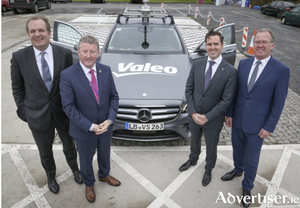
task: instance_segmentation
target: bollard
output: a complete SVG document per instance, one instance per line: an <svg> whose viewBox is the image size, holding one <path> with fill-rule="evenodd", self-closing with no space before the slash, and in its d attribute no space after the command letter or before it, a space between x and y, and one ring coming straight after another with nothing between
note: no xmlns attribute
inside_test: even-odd
<svg viewBox="0 0 300 208"><path fill-rule="evenodd" d="M242 46L243 50L245 49L247 42L248 31L248 27L244 27L243 36L242 42Z"/></svg>
<svg viewBox="0 0 300 208"><path fill-rule="evenodd" d="M220 26L224 26L225 24L225 19L222 17L220 20Z"/></svg>
<svg viewBox="0 0 300 208"><path fill-rule="evenodd" d="M207 18L207 27L210 23L211 15L212 15L210 11L209 12Z"/></svg>
<svg viewBox="0 0 300 208"><path fill-rule="evenodd" d="M199 13L199 11L198 7L196 7L195 12L195 17L196 19Z"/></svg>

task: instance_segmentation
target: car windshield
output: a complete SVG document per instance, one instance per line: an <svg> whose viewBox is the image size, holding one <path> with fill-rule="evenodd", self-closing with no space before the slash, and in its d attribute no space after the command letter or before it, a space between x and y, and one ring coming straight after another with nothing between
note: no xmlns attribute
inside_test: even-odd
<svg viewBox="0 0 300 208"><path fill-rule="evenodd" d="M286 6L290 6L288 7L292 6L295 6L295 4L289 2L285 2Z"/></svg>
<svg viewBox="0 0 300 208"><path fill-rule="evenodd" d="M126 26L118 25L112 35L106 50L107 53L133 53L158 54L162 53L167 54L176 54L183 53L183 48L177 33L173 25L169 26L164 25L162 26L147 26L143 25L133 26Z"/></svg>

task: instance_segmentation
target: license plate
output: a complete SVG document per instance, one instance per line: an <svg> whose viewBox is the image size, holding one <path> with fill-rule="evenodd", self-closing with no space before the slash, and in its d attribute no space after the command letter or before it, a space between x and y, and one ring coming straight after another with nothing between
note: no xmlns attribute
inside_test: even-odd
<svg viewBox="0 0 300 208"><path fill-rule="evenodd" d="M154 123L148 124L132 123L127 123L126 121L125 125L125 129L129 130L144 131L151 131L164 130L164 123Z"/></svg>

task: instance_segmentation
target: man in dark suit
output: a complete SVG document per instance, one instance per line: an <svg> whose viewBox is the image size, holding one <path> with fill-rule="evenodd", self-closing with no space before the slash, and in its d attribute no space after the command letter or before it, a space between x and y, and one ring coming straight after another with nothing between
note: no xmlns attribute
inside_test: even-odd
<svg viewBox="0 0 300 208"><path fill-rule="evenodd" d="M48 19L41 15L31 17L27 22L26 29L29 37L31 41L32 45L13 53L11 61L11 75L13 95L17 106L17 113L20 118L28 124L38 148L42 165L46 172L48 179L48 186L50 191L54 193L59 193L59 187L55 179L56 169L52 148L56 128L63 145L63 150L68 164L73 172L75 181L82 185L82 178L78 168L76 148L73 139L68 133L69 120L62 109L61 98L59 92L59 88L60 72L72 64L72 55L70 50L50 44L51 31Z"/></svg>
<svg viewBox="0 0 300 208"><path fill-rule="evenodd" d="M94 190L94 185L95 179L92 164L94 154L97 150L98 168L98 177L100 181L105 182L113 186L119 186L121 183L115 178L109 175L110 169L110 147L113 127L112 125L116 119L119 103L119 99L112 75L110 67L96 62L96 60L100 52L98 40L94 37L89 35L85 35L80 40L78 47L78 55L81 60L65 70L61 74L60 90L62 98L63 110L70 119L70 134L74 137L79 155L83 181L86 186L86 197L89 202L94 202L96 197Z"/></svg>
<svg viewBox="0 0 300 208"><path fill-rule="evenodd" d="M204 186L208 185L211 180L211 172L215 165L217 157L217 146L221 129L222 129L225 118L225 111L230 104L233 98L236 86L236 78L237 73L236 69L222 58L221 52L224 46L223 39L224 38L220 33L215 31L212 29L205 35L206 49L209 56L208 58L195 61L191 69L186 86L186 95L189 117L189 128L191 132L191 143L189 160L178 169L181 171L185 171L192 165L196 165L201 151L201 139L203 132L205 136L206 146L206 158L205 173L203 177L202 184Z"/></svg>
<svg viewBox="0 0 300 208"><path fill-rule="evenodd" d="M280 117L284 105L288 90L289 80L289 68L271 56L271 52L274 46L274 37L272 33L269 29L260 29L254 37L254 49L255 57L248 58L240 61L238 69L238 78L237 93L231 105L226 112L226 122L227 126L232 127L232 140L234 164L235 168L231 171L225 174L221 179L225 181L231 180L236 176L241 176L244 171L244 178L242 182L243 192L243 198L242 202L245 207L249 206L251 202L251 191L254 186L253 183L256 176L260 153L264 138L267 138L274 130Z"/></svg>

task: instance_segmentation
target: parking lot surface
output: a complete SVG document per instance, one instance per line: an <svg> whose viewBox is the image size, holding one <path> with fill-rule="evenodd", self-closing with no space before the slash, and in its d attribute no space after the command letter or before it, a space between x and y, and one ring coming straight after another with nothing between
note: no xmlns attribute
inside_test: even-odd
<svg viewBox="0 0 300 208"><path fill-rule="evenodd" d="M205 145L197 165L184 172L179 172L177 168L188 159L190 139L186 139L157 142L140 142L117 140L113 140L111 152L111 174L122 182L121 187L112 187L105 183L95 182L96 202L90 205L85 198L85 190L84 185L78 185L73 179L73 175L66 164L59 139L55 138L54 152L57 169L57 180L60 186L60 191L56 196L48 190L46 177L41 165L37 149L27 124L21 121L15 113L16 107L11 93L10 72L10 60L12 52L30 42L26 41L6 49L2 54L2 143L1 147L2 165L1 169L2 179L2 207L99 207L138 208L151 207L156 208L161 207L180 208L242 207L238 200L242 193L241 186L242 176L229 182L220 181L221 176L233 168L230 128L224 127L221 133L218 149L218 162L212 173L212 181L206 188L200 184L204 173L205 157ZM260 163L252 195L256 197L251 207L276 207L293 208L300 207L300 182L299 178L300 170L300 140L299 136L300 130L300 96L290 89L280 121L272 136L265 140L262 150ZM246 57L238 52L236 66L239 60ZM269 196L270 200L265 200L259 196ZM94 170L97 171L96 162L94 160ZM275 196L279 200L274 200Z"/></svg>

